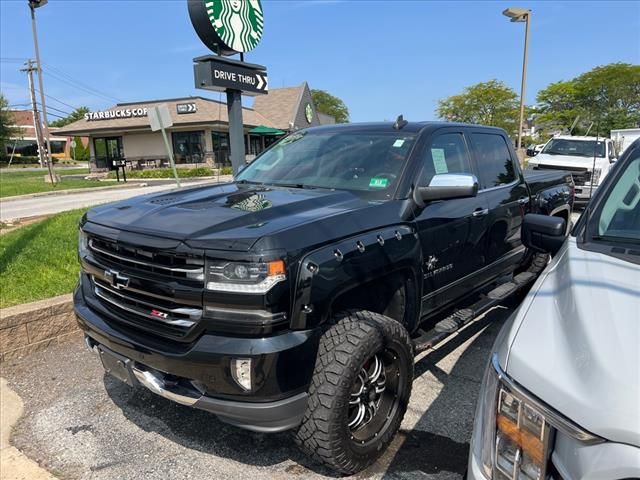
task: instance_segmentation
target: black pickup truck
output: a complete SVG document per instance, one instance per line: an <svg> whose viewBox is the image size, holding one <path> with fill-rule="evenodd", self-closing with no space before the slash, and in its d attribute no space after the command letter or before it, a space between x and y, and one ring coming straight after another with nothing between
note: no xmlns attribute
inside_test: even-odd
<svg viewBox="0 0 640 480"><path fill-rule="evenodd" d="M80 223L79 251L82 273L74 298L76 313L88 347L99 356L107 372L132 386L141 385L170 400L212 412L225 422L259 432L294 431L297 443L314 458L343 473L355 473L375 461L397 432L408 403L412 385L414 355L448 336L511 293L530 284L547 258L526 249L520 241L524 214L532 212L563 217L568 230L574 189L570 174L554 171L523 174L508 136L501 129L463 124L406 122L400 118L397 122L317 127L290 134L247 166L232 183L197 187L138 197L90 210ZM528 234L545 236L543 227Z"/></svg>

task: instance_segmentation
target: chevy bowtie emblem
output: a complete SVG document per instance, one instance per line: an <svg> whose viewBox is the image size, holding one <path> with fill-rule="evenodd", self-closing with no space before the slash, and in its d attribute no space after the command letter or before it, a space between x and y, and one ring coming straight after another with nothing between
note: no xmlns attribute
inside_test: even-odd
<svg viewBox="0 0 640 480"><path fill-rule="evenodd" d="M117 289L126 288L129 284L129 278L120 274L119 272L114 270L109 269L104 272L104 277L106 281L110 283L110 285Z"/></svg>
<svg viewBox="0 0 640 480"><path fill-rule="evenodd" d="M428 271L430 271L434 270L439 260L438 258L433 255L430 255L426 263L426 267Z"/></svg>

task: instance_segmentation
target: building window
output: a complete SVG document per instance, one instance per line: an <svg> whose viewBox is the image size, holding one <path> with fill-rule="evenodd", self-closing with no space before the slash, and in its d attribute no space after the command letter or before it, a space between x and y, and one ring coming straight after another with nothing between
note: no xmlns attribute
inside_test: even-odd
<svg viewBox="0 0 640 480"><path fill-rule="evenodd" d="M50 142L51 146L51 154L61 154L65 152L66 142L64 141L52 141Z"/></svg>
<svg viewBox="0 0 640 480"><path fill-rule="evenodd" d="M204 131L193 131L191 132L172 132L174 155L176 163L200 163L204 161Z"/></svg>
<svg viewBox="0 0 640 480"><path fill-rule="evenodd" d="M212 131L212 142L214 162L220 165L230 165L229 148L229 137L227 132L222 132Z"/></svg>

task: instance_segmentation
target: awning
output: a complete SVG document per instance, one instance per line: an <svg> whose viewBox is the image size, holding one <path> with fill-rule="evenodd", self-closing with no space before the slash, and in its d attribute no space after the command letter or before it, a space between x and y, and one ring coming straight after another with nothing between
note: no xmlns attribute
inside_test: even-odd
<svg viewBox="0 0 640 480"><path fill-rule="evenodd" d="M267 127L263 125L254 128L248 131L250 132L247 132L251 134L266 135L284 135L287 133L283 131L278 129Z"/></svg>

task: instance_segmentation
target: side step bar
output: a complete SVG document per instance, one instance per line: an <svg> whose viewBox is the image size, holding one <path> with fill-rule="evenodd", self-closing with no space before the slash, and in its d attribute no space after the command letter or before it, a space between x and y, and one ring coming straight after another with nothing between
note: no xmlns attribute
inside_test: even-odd
<svg viewBox="0 0 640 480"><path fill-rule="evenodd" d="M426 331L422 329L418 330L419 336L413 339L414 348L416 354L429 349L466 325L487 311L534 281L540 269L538 268L532 268L515 276L511 281L500 284L487 293L480 296L478 300L470 306L456 311L436 324L431 330Z"/></svg>

